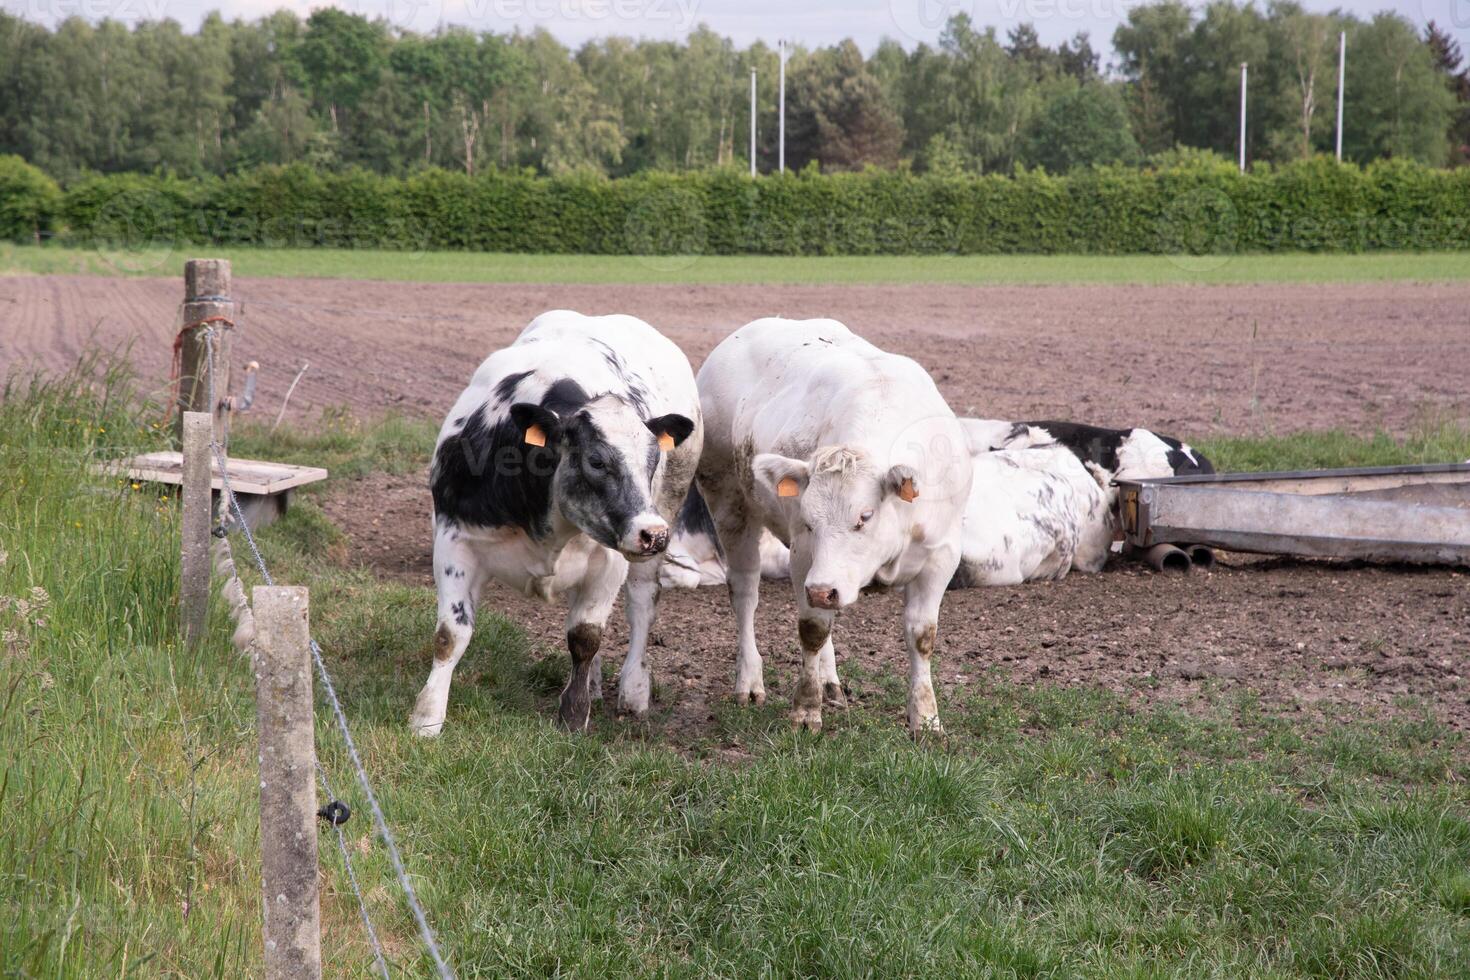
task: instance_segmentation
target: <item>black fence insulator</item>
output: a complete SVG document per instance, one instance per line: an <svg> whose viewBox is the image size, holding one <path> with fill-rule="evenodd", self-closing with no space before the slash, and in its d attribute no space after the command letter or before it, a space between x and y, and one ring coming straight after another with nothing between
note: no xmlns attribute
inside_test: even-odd
<svg viewBox="0 0 1470 980"><path fill-rule="evenodd" d="M334 800L317 810L317 816L335 826L340 826L346 823L351 817L351 811L346 805L339 801Z"/></svg>

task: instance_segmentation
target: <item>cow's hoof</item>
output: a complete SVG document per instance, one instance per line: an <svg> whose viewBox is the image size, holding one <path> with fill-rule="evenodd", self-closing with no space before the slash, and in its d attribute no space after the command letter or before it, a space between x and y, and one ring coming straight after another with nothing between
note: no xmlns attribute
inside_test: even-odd
<svg viewBox="0 0 1470 980"><path fill-rule="evenodd" d="M433 738L437 737L441 734L444 724L442 721L434 723L421 723L411 719L410 724L411 729L415 735L425 738Z"/></svg>
<svg viewBox="0 0 1470 980"><path fill-rule="evenodd" d="M558 719L560 724L570 732L582 732L587 729L590 718L590 700L584 696L580 698L569 698L564 695L559 705Z"/></svg>
<svg viewBox="0 0 1470 980"><path fill-rule="evenodd" d="M828 682L823 685L822 697L824 705L836 708L846 708L849 703L840 683Z"/></svg>
<svg viewBox="0 0 1470 980"><path fill-rule="evenodd" d="M766 695L763 688L750 689L752 690L741 691L737 690L735 697L737 704L744 706L756 706L763 705L766 700Z"/></svg>
<svg viewBox="0 0 1470 980"><path fill-rule="evenodd" d="M918 740L927 737L941 737L945 734L944 729L937 716L931 716L926 718L910 719L910 732L914 739Z"/></svg>
<svg viewBox="0 0 1470 980"><path fill-rule="evenodd" d="M819 733L822 727L821 706L809 707L796 706L793 710L790 717L793 728L797 730L802 730Z"/></svg>
<svg viewBox="0 0 1470 980"><path fill-rule="evenodd" d="M429 710L424 710L421 706L417 706L410 716L409 725L414 734L424 737L436 737L441 733L445 720L444 716Z"/></svg>
<svg viewBox="0 0 1470 980"><path fill-rule="evenodd" d="M635 699L625 699L620 696L618 702L617 711L620 716L633 718L637 720L644 720L649 713L650 707L646 698L640 702Z"/></svg>
<svg viewBox="0 0 1470 980"><path fill-rule="evenodd" d="M616 710L620 716L630 716L641 720L649 714L652 698L652 677L645 673L642 676L626 675L620 678L617 697Z"/></svg>

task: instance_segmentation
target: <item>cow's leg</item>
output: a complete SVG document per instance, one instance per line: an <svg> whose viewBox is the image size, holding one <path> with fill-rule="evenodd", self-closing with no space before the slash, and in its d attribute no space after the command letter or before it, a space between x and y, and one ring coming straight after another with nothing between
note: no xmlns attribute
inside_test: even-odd
<svg viewBox="0 0 1470 980"><path fill-rule="evenodd" d="M807 601L805 583L810 562L801 559L793 552L791 566L791 579L794 588L799 617L798 632L802 656L801 668L793 701L791 720L794 727L815 732L821 730L825 671L822 664L824 656L833 658L832 677L835 686L835 661L831 636L831 630L835 615L834 611L814 608Z"/></svg>
<svg viewBox="0 0 1470 980"><path fill-rule="evenodd" d="M660 589L659 574L663 560L661 556L643 562L630 564L626 584L627 614L630 630L629 650L620 672L618 688L618 711L642 718L649 712L651 698L651 677L644 661L647 644L655 619Z"/></svg>
<svg viewBox="0 0 1470 980"><path fill-rule="evenodd" d="M737 628L737 657L735 683L735 697L740 705L763 704L766 698L763 680L763 663L756 643L755 621L761 579L760 526L745 523L721 522L718 529L727 564L727 584Z"/></svg>
<svg viewBox="0 0 1470 980"><path fill-rule="evenodd" d="M835 650L830 633L819 652L818 674L822 684L822 696L824 704L840 708L847 707L847 700L838 677L835 660Z"/></svg>
<svg viewBox="0 0 1470 980"><path fill-rule="evenodd" d="M932 558L918 576L905 589L904 625L905 639L910 659L908 709L908 722L911 732L916 735L925 732L942 733L931 675L931 662L936 640L938 616L946 585L952 576L957 562L946 560L941 552Z"/></svg>
<svg viewBox="0 0 1470 980"><path fill-rule="evenodd" d="M438 623L433 639L433 662L428 680L418 696L410 720L412 731L423 736L437 736L441 731L446 717L448 697L454 669L466 650L472 636L478 595L483 582L483 574L476 555L462 540L457 529L439 524L436 528L433 563L438 601Z"/></svg>
<svg viewBox="0 0 1470 980"><path fill-rule="evenodd" d="M571 731L584 731L588 724L594 687L600 692L600 678L594 681L593 672L600 669L600 648L604 629L627 570L626 559L600 546L589 556L585 577L568 591L567 641L571 664L569 680L561 695L559 707L559 721Z"/></svg>

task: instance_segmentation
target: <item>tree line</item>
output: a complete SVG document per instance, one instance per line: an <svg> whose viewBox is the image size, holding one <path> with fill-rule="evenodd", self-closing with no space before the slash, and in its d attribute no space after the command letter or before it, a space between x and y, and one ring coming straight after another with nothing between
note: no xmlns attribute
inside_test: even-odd
<svg viewBox="0 0 1470 980"><path fill-rule="evenodd" d="M763 171L776 168L776 51L760 42L744 48L702 26L680 42L609 37L570 50L544 30L499 34L449 27L426 36L328 7L302 19L284 10L248 22L209 15L195 34L168 20L126 25L71 18L52 29L0 12L0 153L17 154L64 181L89 172L162 172L206 177L266 164L302 163L327 171L356 167L399 177L435 167L474 175L488 170L623 175L649 170L692 170L746 163L751 67L760 72L758 164ZM1190 148L1235 154L1240 62L1251 63L1248 158L1280 164L1333 149L1338 31L1348 32L1346 158L1361 162L1392 156L1438 166L1463 164L1470 153L1470 73L1454 40L1431 24L1424 34L1398 15L1312 14L1291 0L1270 0L1266 7L1216 0L1197 11L1177 0L1132 7L1112 38L1116 61L1107 68L1086 33L1049 48L1027 24L1000 35L957 13L936 42L907 50L889 39L867 56L852 42L795 51L788 65L786 166L834 171L901 167L942 174L1011 172L1019 166L1059 173L1091 165L1139 163Z"/></svg>

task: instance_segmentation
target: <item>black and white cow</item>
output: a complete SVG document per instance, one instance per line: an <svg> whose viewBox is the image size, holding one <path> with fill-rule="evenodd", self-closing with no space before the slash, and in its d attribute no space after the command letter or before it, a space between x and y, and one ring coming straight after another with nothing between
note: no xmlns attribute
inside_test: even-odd
<svg viewBox="0 0 1470 980"><path fill-rule="evenodd" d="M697 478L723 544L738 632L737 701L758 703L764 700L762 665L753 630L761 570L760 539L765 528L790 548L790 571L798 609L802 665L791 718L798 727L820 729L823 700L841 701L831 633L834 618L870 584L904 589L904 636L910 658L908 720L912 732L940 729L930 669L940 604L961 557L961 518L971 479L970 460L959 425L927 373L913 360L880 350L832 319L790 320L769 317L744 326L715 348L697 375L707 434Z"/></svg>
<svg viewBox="0 0 1470 980"><path fill-rule="evenodd" d="M660 566L672 523L693 479L702 443L701 411L691 368L681 350L646 323L627 315L591 317L566 310L539 315L510 346L495 352L478 369L441 427L430 474L434 506L433 566L439 601L433 667L412 713L411 725L418 734L437 735L443 727L453 671L470 641L480 590L492 579L548 601L563 593L570 604L566 624L572 671L560 701L559 720L576 731L587 725L592 700L601 696L599 649L604 626L626 578L630 647L619 678L618 709L642 716L649 708L650 677L642 659L655 614Z"/></svg>
<svg viewBox="0 0 1470 980"><path fill-rule="evenodd" d="M1037 446L1060 445L1070 450L1088 467L1099 471L1109 482L1214 473L1214 466L1204 455L1180 440L1142 428L1113 429L1078 423L1054 421L1017 422L965 418L960 420L972 450L1023 449Z"/></svg>

